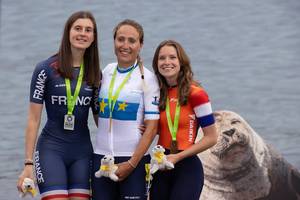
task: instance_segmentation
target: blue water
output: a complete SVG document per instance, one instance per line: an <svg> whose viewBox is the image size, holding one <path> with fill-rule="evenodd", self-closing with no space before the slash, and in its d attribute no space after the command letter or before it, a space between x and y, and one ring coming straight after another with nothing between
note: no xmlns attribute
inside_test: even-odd
<svg viewBox="0 0 300 200"><path fill-rule="evenodd" d="M195 78L201 82L208 92L215 110L225 109L235 111L245 118L256 131L264 138L266 142L272 145L293 165L300 169L300 86L300 1L296 0L251 0L216 0L212 1L200 0L181 1L177 0L153 0L149 1L133 0L129 1L119 0L91 0L87 1L73 0L54 0L48 1L28 0L24 1L12 0L0 0L0 59L1 63L0 86L0 142L0 200L18 199L15 183L22 167L24 155L24 132L26 124L30 78L35 64L53 54L57 51L64 23L72 12L83 9L92 11L96 18L98 24L101 59L102 66L114 60L112 34L113 27L121 20L125 18L133 18L143 25L145 32L145 42L142 54L145 64L150 67L154 51L159 42L165 39L176 39L183 45L190 57L195 74ZM95 136L95 126L91 123L92 138Z"/></svg>

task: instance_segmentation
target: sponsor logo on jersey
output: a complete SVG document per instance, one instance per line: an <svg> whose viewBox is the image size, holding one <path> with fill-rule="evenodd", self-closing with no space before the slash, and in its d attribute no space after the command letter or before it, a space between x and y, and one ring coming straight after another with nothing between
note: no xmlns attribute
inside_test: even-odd
<svg viewBox="0 0 300 200"><path fill-rule="evenodd" d="M191 114L189 115L190 119L195 120L195 114Z"/></svg>
<svg viewBox="0 0 300 200"><path fill-rule="evenodd" d="M44 92L45 83L47 76L45 72L45 70L43 70L38 74L36 83L35 88L33 94L33 98L35 99L42 100Z"/></svg>
<svg viewBox="0 0 300 200"><path fill-rule="evenodd" d="M153 99L152 104L155 105L159 105L159 100L158 96L153 96Z"/></svg>
<svg viewBox="0 0 300 200"><path fill-rule="evenodd" d="M196 120L195 114L190 114L189 117L190 118L189 123L189 136L188 140L189 142L193 142L194 137L193 136L194 128L194 124L195 118Z"/></svg>
<svg viewBox="0 0 300 200"><path fill-rule="evenodd" d="M92 86L87 86L83 89L87 91L92 91L93 90Z"/></svg>
<svg viewBox="0 0 300 200"><path fill-rule="evenodd" d="M57 88L61 87L65 87L67 85L63 84L57 84L53 87Z"/></svg>
<svg viewBox="0 0 300 200"><path fill-rule="evenodd" d="M36 178L38 183L43 183L44 181L42 170L40 163L39 155L39 151L36 151L34 156L35 160L35 164Z"/></svg>
<svg viewBox="0 0 300 200"><path fill-rule="evenodd" d="M170 98L170 102L177 102L177 99L175 98Z"/></svg>
<svg viewBox="0 0 300 200"><path fill-rule="evenodd" d="M63 105L67 105L67 97L65 96L60 96L52 95L51 98L51 102L54 106L54 104ZM76 105L85 106L89 106L91 101L92 97L80 96L82 97L77 97L76 104Z"/></svg>

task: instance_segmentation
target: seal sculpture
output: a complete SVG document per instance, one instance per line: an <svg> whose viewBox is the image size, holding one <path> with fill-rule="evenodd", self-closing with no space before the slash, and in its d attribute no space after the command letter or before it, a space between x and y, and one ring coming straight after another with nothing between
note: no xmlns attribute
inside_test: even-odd
<svg viewBox="0 0 300 200"><path fill-rule="evenodd" d="M256 199L261 200L300 200L300 172L290 164L269 145L266 144L263 140L250 126L241 116L231 111L216 111L214 114L216 120L216 124L219 135L217 144L208 150L198 155L202 161L204 169L204 184L200 200L252 200Z"/></svg>

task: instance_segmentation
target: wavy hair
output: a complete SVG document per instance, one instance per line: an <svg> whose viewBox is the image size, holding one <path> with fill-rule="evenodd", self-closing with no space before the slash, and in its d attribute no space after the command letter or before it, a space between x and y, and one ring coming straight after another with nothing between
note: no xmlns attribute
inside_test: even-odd
<svg viewBox="0 0 300 200"><path fill-rule="evenodd" d="M191 84L198 84L197 82L193 80L193 74L190 63L190 60L183 48L179 43L173 40L165 40L160 43L156 49L153 59L152 64L153 69L157 77L159 83L160 89L160 97L159 106L160 110L165 110L166 106L166 102L168 90L170 86L168 85L166 80L165 77L160 74L158 68L158 61L160 49L165 46L171 46L175 48L176 50L179 61L180 66L180 70L177 79L178 92L176 93L180 96L178 98L180 105L186 105L188 100L188 97L190 92L190 88Z"/></svg>

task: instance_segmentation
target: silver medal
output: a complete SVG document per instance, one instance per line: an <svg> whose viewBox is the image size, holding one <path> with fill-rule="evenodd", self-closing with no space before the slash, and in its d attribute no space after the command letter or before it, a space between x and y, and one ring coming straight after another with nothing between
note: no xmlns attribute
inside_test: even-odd
<svg viewBox="0 0 300 200"><path fill-rule="evenodd" d="M64 118L64 129L67 130L74 130L75 118L75 116L74 115L70 115L66 114Z"/></svg>

